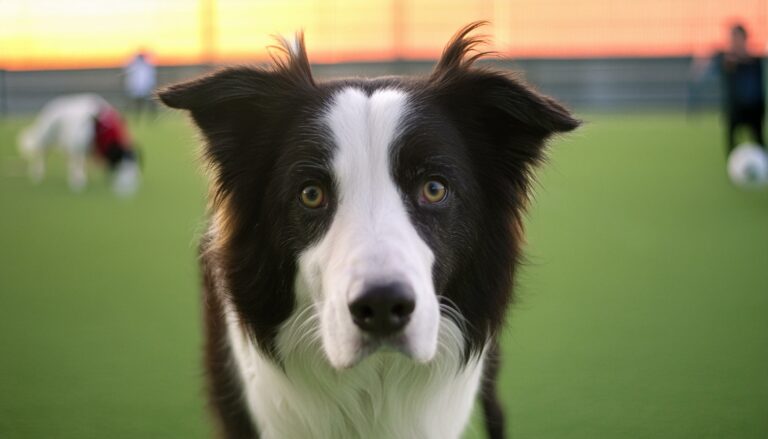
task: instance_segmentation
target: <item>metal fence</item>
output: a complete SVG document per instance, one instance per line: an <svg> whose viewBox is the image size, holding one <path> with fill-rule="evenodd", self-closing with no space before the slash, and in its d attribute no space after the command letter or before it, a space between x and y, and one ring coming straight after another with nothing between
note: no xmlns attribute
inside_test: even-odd
<svg viewBox="0 0 768 439"><path fill-rule="evenodd" d="M689 103L691 95L690 74L691 58L672 58L541 59L499 60L484 61L500 68L521 72L525 78L543 92L557 97L574 107L598 110L658 108L684 109ZM46 102L57 95L87 92L98 93L119 107L126 103L122 90L122 74L120 69L86 69L82 70L0 71L0 110L5 114L22 114L36 111ZM320 64L314 66L315 75L320 78L401 74L426 74L431 68L434 61L397 61L387 62ZM193 77L210 69L207 65L167 66L158 68L159 84L165 84ZM719 87L714 77L696 87L695 102L706 107L718 103Z"/></svg>

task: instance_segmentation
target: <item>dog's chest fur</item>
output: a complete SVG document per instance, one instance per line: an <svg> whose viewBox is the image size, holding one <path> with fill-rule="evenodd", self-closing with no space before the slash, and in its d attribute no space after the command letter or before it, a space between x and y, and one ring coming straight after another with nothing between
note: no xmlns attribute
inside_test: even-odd
<svg viewBox="0 0 768 439"><path fill-rule="evenodd" d="M449 345L455 340L443 339L445 348L431 365L419 365L398 354L383 354L371 357L352 369L337 372L329 366L317 344L303 347L287 356L281 368L257 349L244 334L234 314L227 313L227 331L237 373L242 381L244 396L251 416L255 419L262 438L457 438L467 421L482 374L483 358L475 358L465 365L457 358L453 358ZM289 328L284 337L301 337ZM287 328L301 326L289 321ZM444 319L443 324L452 325L450 321Z"/></svg>

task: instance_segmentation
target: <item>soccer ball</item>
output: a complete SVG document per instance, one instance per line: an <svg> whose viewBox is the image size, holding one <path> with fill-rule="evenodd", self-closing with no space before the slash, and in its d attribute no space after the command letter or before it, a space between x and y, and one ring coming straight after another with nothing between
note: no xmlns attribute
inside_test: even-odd
<svg viewBox="0 0 768 439"><path fill-rule="evenodd" d="M750 189L768 187L768 154L765 149L754 143L743 143L736 147L730 154L727 165L728 174L733 184L740 187Z"/></svg>

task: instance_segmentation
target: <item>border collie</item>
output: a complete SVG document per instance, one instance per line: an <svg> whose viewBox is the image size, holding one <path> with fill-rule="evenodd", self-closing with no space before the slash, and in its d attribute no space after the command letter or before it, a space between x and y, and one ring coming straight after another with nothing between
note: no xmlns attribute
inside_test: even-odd
<svg viewBox="0 0 768 439"><path fill-rule="evenodd" d="M205 139L204 155L211 169L210 224L201 246L206 332L206 361L211 405L224 438L458 438L465 428L479 388L491 437L503 437L503 418L494 387L496 343L510 299L522 238L522 218L534 167L542 161L544 142L554 134L572 130L580 124L565 108L505 73L472 65L483 54L473 51L483 39L470 35L482 22L466 26L450 41L431 75L423 78L390 77L316 82L312 75L301 34L293 44L284 41L270 68L234 67L162 90L158 97L169 107L188 110Z"/></svg>
<svg viewBox="0 0 768 439"><path fill-rule="evenodd" d="M104 162L113 174L113 190L119 195L131 195L138 189L140 176L137 158L125 125L118 111L99 95L93 94L78 94L58 97L47 103L39 113L32 125L23 131L19 137L19 152L28 161L30 178L38 184L45 176L45 156L51 147L58 146L68 155L69 185L73 191L83 190L87 182L86 165L88 155L92 155Z"/></svg>

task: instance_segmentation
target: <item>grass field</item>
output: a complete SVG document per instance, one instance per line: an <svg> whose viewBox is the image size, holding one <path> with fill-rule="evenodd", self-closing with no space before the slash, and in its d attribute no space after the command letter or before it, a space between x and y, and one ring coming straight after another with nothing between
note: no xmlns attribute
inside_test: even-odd
<svg viewBox="0 0 768 439"><path fill-rule="evenodd" d="M768 438L768 194L736 191L725 178L720 128L714 115L688 122L681 114L591 116L585 129L554 144L550 166L544 170L528 224L528 257L504 341L504 367L500 385L514 438ZM38 187L27 181L14 150L14 138L24 121L0 119L0 438L200 438L210 436L201 389L199 306L194 248L202 223L205 187L196 165L193 132L184 120L168 113L152 124L132 124L147 156L145 185L135 200L114 199L97 168L85 193L73 194L67 190L62 158L53 158L47 180ZM481 438L480 427L474 424L467 437Z"/></svg>

